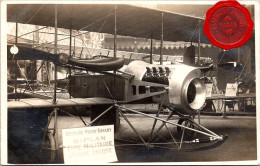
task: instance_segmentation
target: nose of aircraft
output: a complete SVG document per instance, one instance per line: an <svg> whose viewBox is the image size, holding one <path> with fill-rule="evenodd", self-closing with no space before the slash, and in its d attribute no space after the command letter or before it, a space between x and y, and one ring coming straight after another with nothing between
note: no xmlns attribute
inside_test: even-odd
<svg viewBox="0 0 260 166"><path fill-rule="evenodd" d="M185 113L192 114L197 110L201 109L203 106L205 102L206 98L206 87L203 81L199 78L200 76L200 70L186 65L177 65L179 66L175 66L173 71L169 80L169 100L171 107L172 107L179 110L180 112Z"/></svg>
<svg viewBox="0 0 260 166"><path fill-rule="evenodd" d="M193 79L185 85L184 94L184 99L187 104L188 102L189 107L192 109L196 110L200 109L204 105L206 97L206 91L204 83L199 78L195 78Z"/></svg>

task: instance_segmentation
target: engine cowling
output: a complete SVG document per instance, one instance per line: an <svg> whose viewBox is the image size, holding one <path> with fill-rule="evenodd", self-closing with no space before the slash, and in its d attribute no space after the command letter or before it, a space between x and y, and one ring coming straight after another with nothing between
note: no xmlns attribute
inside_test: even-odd
<svg viewBox="0 0 260 166"><path fill-rule="evenodd" d="M180 112L187 114L194 114L198 110L202 108L205 102L206 96L206 86L200 78L200 70L194 67L188 66L183 64L165 65L157 65L149 64L145 62L141 61L133 61L125 68L125 72L135 75L135 79L156 83L165 84L169 85L169 89L168 94L164 95L165 94L154 96L153 99L154 102L159 103L163 100L164 105L172 107Z"/></svg>

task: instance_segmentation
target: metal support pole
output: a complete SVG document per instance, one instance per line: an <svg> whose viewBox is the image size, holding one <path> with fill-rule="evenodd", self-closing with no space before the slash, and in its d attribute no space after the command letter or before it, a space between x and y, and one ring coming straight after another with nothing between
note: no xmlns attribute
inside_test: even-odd
<svg viewBox="0 0 260 166"><path fill-rule="evenodd" d="M166 128L171 137L176 145L179 151L180 149L179 145L178 145L176 140L170 130L167 126L166 124L165 126Z"/></svg>
<svg viewBox="0 0 260 166"><path fill-rule="evenodd" d="M97 120L106 113L114 107L115 106L111 106L99 115L93 120L87 125L90 126Z"/></svg>
<svg viewBox="0 0 260 166"><path fill-rule="evenodd" d="M54 133L53 133L55 140L55 148L56 150L59 148L58 141L59 143L58 138L58 126L57 122L58 116L58 108L54 108Z"/></svg>
<svg viewBox="0 0 260 166"><path fill-rule="evenodd" d="M34 49L35 41L35 36L33 31L32 35L33 33L33 42L32 46Z"/></svg>
<svg viewBox="0 0 260 166"><path fill-rule="evenodd" d="M159 133L164 126L166 126L166 122L161 122L163 123L161 125L155 132L155 133ZM173 110L170 115L166 118L166 121L168 121L173 115ZM155 139L154 135L150 140L149 142L151 142Z"/></svg>
<svg viewBox="0 0 260 166"><path fill-rule="evenodd" d="M18 68L17 64L17 60L15 60L15 100L17 100L17 87L18 89L17 84L17 72ZM16 33L15 44L17 47L18 39L18 22L16 22Z"/></svg>
<svg viewBox="0 0 260 166"><path fill-rule="evenodd" d="M49 125L53 116L53 115L55 111L52 111L49 116L48 119L47 124L44 131L44 135L42 141L42 148L45 141L46 136L47 136Z"/></svg>
<svg viewBox="0 0 260 166"><path fill-rule="evenodd" d="M115 11L114 15L115 13L114 18L114 58L116 58L117 54L117 48L116 44L117 34L117 5L115 5L115 9L114 13Z"/></svg>
<svg viewBox="0 0 260 166"><path fill-rule="evenodd" d="M122 112L120 109L119 111L121 115L126 121L133 130L135 133L140 139L144 144L147 148L149 146L147 142L145 142L145 140L143 138L134 127L131 123Z"/></svg>
<svg viewBox="0 0 260 166"><path fill-rule="evenodd" d="M107 56L108 57L109 57L110 51L108 51Z"/></svg>
<svg viewBox="0 0 260 166"><path fill-rule="evenodd" d="M153 135L155 126L156 126L157 120L158 119L155 119L153 124L152 129L150 133L149 139L148 140L150 141ZM161 105L160 103L160 107L157 112L156 117L159 117L159 115L161 111Z"/></svg>
<svg viewBox="0 0 260 166"><path fill-rule="evenodd" d="M57 66L58 65L54 64L54 94L53 103L56 103L57 101L56 97L57 89ZM57 3L55 6L55 39L54 50L54 54L57 55L57 39L58 41L57 36Z"/></svg>
<svg viewBox="0 0 260 166"><path fill-rule="evenodd" d="M70 59L72 56L71 52L72 46L72 28L70 28L70 41L69 54ZM71 100L71 81L70 83L71 77L71 68L69 68L69 95Z"/></svg>
<svg viewBox="0 0 260 166"><path fill-rule="evenodd" d="M18 22L16 22L16 32L15 43L17 46L18 40Z"/></svg>
<svg viewBox="0 0 260 166"><path fill-rule="evenodd" d="M153 44L152 33L151 35L151 39L150 52L150 64L153 64L153 57L152 59L153 51Z"/></svg>
<svg viewBox="0 0 260 166"><path fill-rule="evenodd" d="M85 126L87 126L86 122L84 120L80 114L78 110L78 108L73 107L74 112L77 114Z"/></svg>
<svg viewBox="0 0 260 166"><path fill-rule="evenodd" d="M161 41L160 54L160 65L164 64L163 63L163 13L161 13Z"/></svg>
<svg viewBox="0 0 260 166"><path fill-rule="evenodd" d="M117 40L117 5L115 5L114 14L114 58L118 57L117 56L117 49L116 42L117 44L116 38ZM115 69L114 72L115 73L116 73Z"/></svg>
<svg viewBox="0 0 260 166"><path fill-rule="evenodd" d="M183 141L185 131L185 127L182 132L181 140L180 145L179 149L180 148L181 149Z"/></svg>
<svg viewBox="0 0 260 166"><path fill-rule="evenodd" d="M197 63L200 67L200 58L201 52L200 48L201 38L201 25L200 27L201 23L201 20L199 20L199 26L198 24L199 28L199 33L198 46L198 56Z"/></svg>
<svg viewBox="0 0 260 166"><path fill-rule="evenodd" d="M240 55L240 47L237 48L238 54L237 62L240 63L241 56Z"/></svg>
<svg viewBox="0 0 260 166"><path fill-rule="evenodd" d="M76 36L74 36L74 53L73 57L76 57L76 51L75 53L76 49L75 51L76 41Z"/></svg>
<svg viewBox="0 0 260 166"><path fill-rule="evenodd" d="M200 110L198 110L198 122L200 125Z"/></svg>
<svg viewBox="0 0 260 166"><path fill-rule="evenodd" d="M224 108L222 118L227 118L226 113L226 100L223 100Z"/></svg>
<svg viewBox="0 0 260 166"><path fill-rule="evenodd" d="M164 95L162 99L160 105L159 103L159 108L157 112L156 117L159 117L159 115L162 109L162 104L164 100L166 93L164 93ZM155 125L156 127L157 119L155 119L153 125L150 135L149 140L151 139L154 131Z"/></svg>
<svg viewBox="0 0 260 166"><path fill-rule="evenodd" d="M132 54L131 52L129 59L129 64L131 62Z"/></svg>

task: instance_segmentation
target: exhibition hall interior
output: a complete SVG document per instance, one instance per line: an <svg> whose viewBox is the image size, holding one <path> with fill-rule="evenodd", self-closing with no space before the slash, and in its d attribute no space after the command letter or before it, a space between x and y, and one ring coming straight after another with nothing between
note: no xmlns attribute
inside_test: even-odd
<svg viewBox="0 0 260 166"><path fill-rule="evenodd" d="M144 4L6 4L7 16L6 28L7 44L7 80L7 120L6 124L7 136L6 146L7 152L7 162L11 164L86 164L107 163L198 162L257 161L256 114L256 89L255 30L254 27L250 39L241 46L227 50L213 45L205 34L203 28L207 11L215 4L162 4L148 3ZM250 13L253 23L255 8L254 4L242 4Z"/></svg>

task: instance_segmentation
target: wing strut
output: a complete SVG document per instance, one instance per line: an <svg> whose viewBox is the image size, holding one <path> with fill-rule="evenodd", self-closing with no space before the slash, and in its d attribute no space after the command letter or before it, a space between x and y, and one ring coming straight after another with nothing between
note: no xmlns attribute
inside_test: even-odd
<svg viewBox="0 0 260 166"><path fill-rule="evenodd" d="M198 54L197 65L200 66L200 56L201 52L200 48L201 40L201 21L200 19L198 24L199 26L199 33L198 46Z"/></svg>
<svg viewBox="0 0 260 166"><path fill-rule="evenodd" d="M18 64L17 60L15 60L15 69L16 67L15 74L15 100L17 100L17 85L18 87L17 82L17 72L18 68L17 64ZM17 43L18 41L17 42L18 38L18 22L16 22L16 33L15 44L17 47ZM14 57L16 55L13 55L13 59Z"/></svg>
<svg viewBox="0 0 260 166"><path fill-rule="evenodd" d="M69 50L69 56L71 59L72 55L71 53L72 49L72 28L70 28L70 41L69 45L70 43ZM71 100L71 80L70 82L71 76L71 68L69 68L69 79L70 77L69 82L69 94Z"/></svg>
<svg viewBox="0 0 260 166"><path fill-rule="evenodd" d="M55 149L58 149L58 130L57 123L58 113L58 109L56 108L54 108L54 116L55 120L54 127L54 131L53 135L54 135L56 141L57 141L55 145ZM56 96L57 90L57 64L54 64L54 80L55 78L54 87L54 94L53 103L56 104L57 102L57 94ZM57 35L58 31L57 30L57 3L55 6L55 34L54 54L57 55L57 39L58 41Z"/></svg>
<svg viewBox="0 0 260 166"><path fill-rule="evenodd" d="M153 36L151 32L151 37L150 50L150 64L153 64L153 57L152 59L153 51L153 37L152 39Z"/></svg>
<svg viewBox="0 0 260 166"><path fill-rule="evenodd" d="M163 27L164 29L163 25L164 21L163 23L163 13L161 13L161 41L160 54L160 65L164 64L163 63Z"/></svg>
<svg viewBox="0 0 260 166"><path fill-rule="evenodd" d="M115 15L114 18L114 58L116 58L117 54L117 44L116 46L117 40L116 42L117 36L117 5L115 5L114 14ZM115 69L114 72L115 73L116 73Z"/></svg>
<svg viewBox="0 0 260 166"><path fill-rule="evenodd" d="M53 103L55 104L57 101L56 95L57 91L57 66L58 65L54 64L54 80L55 78L54 87L54 94ZM57 3L55 6L55 40L54 49L54 53L57 57Z"/></svg>
<svg viewBox="0 0 260 166"><path fill-rule="evenodd" d="M117 38L117 5L115 5L115 9L114 13L115 11L114 24L115 22L114 27L114 58L116 58L117 54L116 56L117 52L116 40Z"/></svg>

